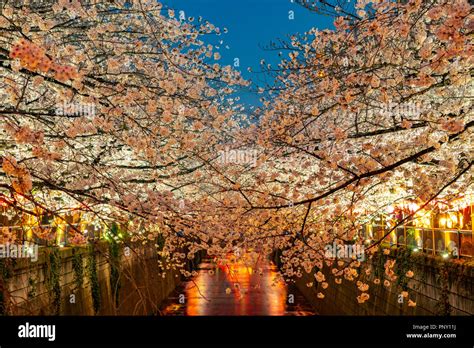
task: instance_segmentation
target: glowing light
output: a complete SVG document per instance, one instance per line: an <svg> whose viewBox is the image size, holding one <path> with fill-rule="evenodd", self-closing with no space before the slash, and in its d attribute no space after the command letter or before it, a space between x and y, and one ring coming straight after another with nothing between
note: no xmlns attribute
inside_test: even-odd
<svg viewBox="0 0 474 348"><path fill-rule="evenodd" d="M395 231L392 231L390 234L391 238L391 242L394 244L398 243L397 242L397 236Z"/></svg>
<svg viewBox="0 0 474 348"><path fill-rule="evenodd" d="M366 227L366 231L369 237L369 238L373 238L373 229L371 224L367 224Z"/></svg>
<svg viewBox="0 0 474 348"><path fill-rule="evenodd" d="M241 316L244 313L253 313L260 314L263 309L265 315L284 315L286 307L287 292L285 284L275 281L278 275L278 270L273 266L261 260L256 264L246 261L247 254L237 260L229 255L226 266L215 267L215 263L202 264L207 268L215 268L215 272L212 276L208 271L200 270L192 285L186 287L186 316L198 316L207 315L219 307ZM261 293L267 294L263 302L254 300ZM224 295L227 285L231 290L232 295ZM219 297L219 303L214 302ZM224 300L221 299L226 296Z"/></svg>
<svg viewBox="0 0 474 348"><path fill-rule="evenodd" d="M456 224L458 221L458 219L456 215L454 214L450 214L450 219L452 222L452 223Z"/></svg>
<svg viewBox="0 0 474 348"><path fill-rule="evenodd" d="M421 236L420 233L420 229L415 229L414 235L416 243L419 245L420 245Z"/></svg>

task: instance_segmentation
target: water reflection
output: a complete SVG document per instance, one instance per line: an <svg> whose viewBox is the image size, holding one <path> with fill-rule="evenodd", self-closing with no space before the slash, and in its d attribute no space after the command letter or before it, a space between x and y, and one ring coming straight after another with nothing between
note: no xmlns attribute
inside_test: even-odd
<svg viewBox="0 0 474 348"><path fill-rule="evenodd" d="M233 316L246 315L278 316L287 315L310 315L314 314L302 295L292 290L295 295L295 305L287 305L287 286L280 278L275 266L268 261L246 255L238 260L232 256L223 262L219 263L209 259L202 263L199 268L198 275L189 281L183 283L165 303L162 311L162 315L186 315L190 316L221 315L229 315ZM185 303L181 304L179 300L181 294L185 295Z"/></svg>

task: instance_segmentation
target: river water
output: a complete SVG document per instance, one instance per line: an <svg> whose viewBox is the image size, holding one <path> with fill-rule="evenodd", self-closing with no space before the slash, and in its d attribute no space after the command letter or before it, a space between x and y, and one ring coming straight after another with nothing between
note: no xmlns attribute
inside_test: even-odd
<svg viewBox="0 0 474 348"><path fill-rule="evenodd" d="M266 259L249 262L244 258L231 257L223 263L218 263L209 258L203 260L198 268L196 276L178 286L168 299L164 302L160 311L161 315L172 316L217 316L221 315L236 316L248 315L263 316L294 316L317 315L299 291L292 285L288 285L280 279L276 266Z"/></svg>

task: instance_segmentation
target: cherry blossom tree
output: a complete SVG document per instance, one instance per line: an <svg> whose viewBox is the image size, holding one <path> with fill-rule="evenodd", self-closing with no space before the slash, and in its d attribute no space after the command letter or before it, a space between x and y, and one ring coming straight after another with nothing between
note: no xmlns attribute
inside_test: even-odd
<svg viewBox="0 0 474 348"><path fill-rule="evenodd" d="M202 249L222 260L237 247L254 251L256 258L281 249L282 273L288 279L316 269L315 278L323 290L328 287L324 266L330 267L338 285L344 279L357 282L360 303L368 300L368 285L358 280L363 264L360 260L336 260L324 250L334 242L363 246L368 253L376 250L382 239L364 242L361 232L366 222L396 202L409 200L418 204L411 216L424 209L431 209L438 198L472 193L473 135L472 92L472 10L467 1L358 2L355 11L321 0L317 10L335 16L335 30L314 30L293 37L282 49L290 53L277 69L267 69L278 81L266 90L264 107L253 115L242 115L231 101L233 88L247 83L236 72L215 62L219 57L200 37L221 32L210 24L179 20L155 2L138 0L126 6L104 2L85 4L61 1L51 6L11 8L7 6L0 15L2 74L1 86L2 164L0 199L14 210L35 215L35 209L53 215L76 208L98 221L114 221L125 226L133 241L154 241L159 234L166 239L161 253L179 264ZM387 283L394 279L394 262L386 262ZM247 122L250 116L258 122Z"/></svg>
<svg viewBox="0 0 474 348"><path fill-rule="evenodd" d="M284 275L292 277L329 265L334 275L354 281L360 274L361 261L336 261L325 253L325 247L334 243L360 245L370 255L384 238L364 241L362 232L364 225L374 216L386 212L387 207L402 201L415 202L417 208L390 228L386 235L421 211L433 209L438 198L448 199L472 193L473 134L472 83L473 47L470 38L473 28L472 9L466 1L410 1L406 3L359 1L354 16L348 12L335 18L336 31L311 29L306 35L295 36L280 49L289 52L289 58L282 61L278 69L262 67L279 82L267 89L266 109L261 113L258 124L246 129L240 137L244 145L258 144L259 165L249 174L244 170L230 178L231 203L222 202L223 208L229 206L239 216L246 243L264 245L266 250L283 249ZM387 287L394 278L394 263L386 263ZM368 300L365 284L358 284L362 292L359 302ZM321 0L322 5L335 11L335 15L344 11ZM324 282L323 273L317 282Z"/></svg>
<svg viewBox="0 0 474 348"><path fill-rule="evenodd" d="M225 97L237 86L245 84L237 72L218 64L219 55L202 40L203 36L220 35L220 30L207 22L176 19L174 12L153 1L136 1L129 3L61 1L27 6L7 3L0 16L2 75L0 83L2 130L0 141L2 168L0 185L2 202L19 213L62 217L66 212L79 211L88 219L109 225L111 221L125 225L133 240L154 240L157 234L169 232L173 236L182 229L180 207L184 203L183 189L189 200L195 195L206 161L216 155L215 145L220 141L219 129L231 128L233 108ZM84 242L82 233L72 225L71 236L76 243ZM39 237L50 237L49 230L38 231Z"/></svg>

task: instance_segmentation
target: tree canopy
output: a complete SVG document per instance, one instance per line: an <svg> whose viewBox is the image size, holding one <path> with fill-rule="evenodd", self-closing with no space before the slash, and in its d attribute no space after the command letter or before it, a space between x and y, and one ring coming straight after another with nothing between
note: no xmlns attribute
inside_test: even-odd
<svg viewBox="0 0 474 348"><path fill-rule="evenodd" d="M154 241L157 235L165 237L164 253L177 262L202 249L221 257L238 247L266 252L282 249L283 274L290 277L326 264L351 281L355 278L361 262L338 263L323 252L327 244L352 242L373 251L382 239L366 242L360 235L366 221L400 201L416 203L411 216L424 209L432 209L438 201L472 194L473 134L474 125L472 97L473 81L472 8L466 0L407 1L359 1L354 12L339 6L337 1L302 2L308 8L334 16L335 30L313 30L293 37L280 48L289 54L276 69L261 67L278 82L266 87L265 107L243 117L231 98L235 89L248 84L232 67L219 65L219 55L203 37L220 34L220 29L204 21L176 19L172 10L164 10L159 2L138 0L127 3L60 1L51 5L13 7L7 3L0 16L0 88L1 148L0 201L17 214L61 216L66 212L79 211L90 223L123 224L133 241ZM80 230L72 228L70 237L78 244L88 242ZM181 246L187 246L188 255L182 255Z"/></svg>

